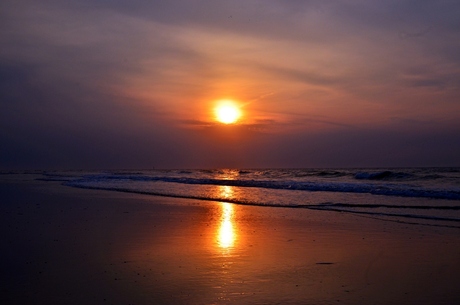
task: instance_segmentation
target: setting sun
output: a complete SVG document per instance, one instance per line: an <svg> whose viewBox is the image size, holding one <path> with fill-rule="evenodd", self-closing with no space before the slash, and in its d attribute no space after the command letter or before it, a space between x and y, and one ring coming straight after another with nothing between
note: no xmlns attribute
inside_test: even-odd
<svg viewBox="0 0 460 305"><path fill-rule="evenodd" d="M218 121L225 124L230 124L234 123L240 118L241 114L239 109L233 102L229 101L225 101L217 106L215 110L216 117L217 121Z"/></svg>

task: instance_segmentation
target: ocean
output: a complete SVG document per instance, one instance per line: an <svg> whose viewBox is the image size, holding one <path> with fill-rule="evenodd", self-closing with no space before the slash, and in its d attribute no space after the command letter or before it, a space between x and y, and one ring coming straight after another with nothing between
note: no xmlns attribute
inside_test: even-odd
<svg viewBox="0 0 460 305"><path fill-rule="evenodd" d="M349 168L347 169L224 169L202 170L126 170L89 172L79 171L57 171L41 173L40 180L61 181L64 185L73 187L135 193L150 195L227 202L237 204L262 206L268 208L296 208L320 210L326 213L350 213L363 217L370 217L385 221L392 221L412 224L460 228L460 168L389 168L371 169Z"/></svg>

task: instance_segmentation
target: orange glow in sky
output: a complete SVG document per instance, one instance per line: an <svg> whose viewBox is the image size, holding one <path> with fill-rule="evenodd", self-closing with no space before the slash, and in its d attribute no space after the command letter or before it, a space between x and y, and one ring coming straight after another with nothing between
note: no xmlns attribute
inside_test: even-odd
<svg viewBox="0 0 460 305"><path fill-rule="evenodd" d="M0 169L44 168L258 168L459 166L460 162L460 31L458 25L458 1L444 1L440 4L414 5L413 1L366 1L365 5L351 5L343 1L265 1L263 10L259 1L248 0L222 1L165 1L159 6L156 1L136 1L129 11L117 1L107 1L89 14L80 14L69 1L45 1L21 0L22 7L13 0L4 0L1 6L2 18L0 63L7 63L0 74L0 88L4 84L12 90L0 90ZM81 0L85 9L92 7L95 1ZM31 103L40 104L39 112L31 107Z"/></svg>

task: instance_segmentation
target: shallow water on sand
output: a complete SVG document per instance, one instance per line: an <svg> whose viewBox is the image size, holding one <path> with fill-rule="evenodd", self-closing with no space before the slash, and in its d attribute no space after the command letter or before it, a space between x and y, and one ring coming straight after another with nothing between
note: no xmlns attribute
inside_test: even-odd
<svg viewBox="0 0 460 305"><path fill-rule="evenodd" d="M223 202L188 200L64 187L55 182L14 183L2 188L2 198L6 200L0 207L2 218L0 223L2 247L2 283L6 283L1 289L7 303L40 304L266 304L330 304L340 302L350 304L453 304L460 301L457 289L460 271L458 229L410 225L376 220L345 213L326 213L314 210L236 205Z"/></svg>
<svg viewBox="0 0 460 305"><path fill-rule="evenodd" d="M393 221L440 226L460 227L460 168L416 168L388 169L287 169L243 170L222 169L210 170L156 170L134 171L62 172L42 172L40 179L58 181L74 187L138 193L159 196L218 201L267 207L280 207L313 209L328 212L339 212L363 215Z"/></svg>

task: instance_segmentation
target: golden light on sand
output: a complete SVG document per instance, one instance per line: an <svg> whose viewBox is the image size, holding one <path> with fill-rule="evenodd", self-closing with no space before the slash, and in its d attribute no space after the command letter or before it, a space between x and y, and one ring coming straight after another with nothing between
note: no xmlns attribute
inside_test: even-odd
<svg viewBox="0 0 460 305"><path fill-rule="evenodd" d="M230 100L224 100L219 102L219 103L215 109L216 120L222 123L227 124L232 124L238 121L238 120L241 116L241 112L239 108L236 103Z"/></svg>
<svg viewBox="0 0 460 305"><path fill-rule="evenodd" d="M228 203L221 203L222 207L222 212L221 223L219 228L218 237L218 243L220 247L226 249L232 247L236 239L236 235L234 229L232 220L233 216L233 208L232 204Z"/></svg>

